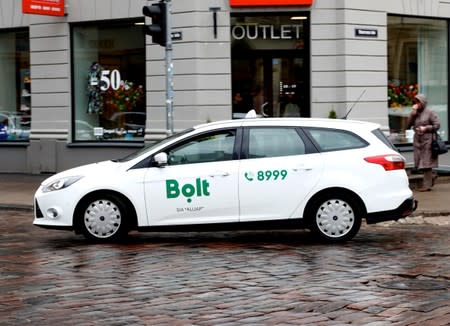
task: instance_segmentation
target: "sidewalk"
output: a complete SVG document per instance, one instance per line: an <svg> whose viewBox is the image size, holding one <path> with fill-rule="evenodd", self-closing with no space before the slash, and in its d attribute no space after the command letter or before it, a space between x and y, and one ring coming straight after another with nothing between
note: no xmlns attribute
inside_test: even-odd
<svg viewBox="0 0 450 326"><path fill-rule="evenodd" d="M15 209L32 210L33 206L33 199L35 191L37 190L41 182L51 175L16 174L0 173L0 209L8 208Z"/></svg>
<svg viewBox="0 0 450 326"><path fill-rule="evenodd" d="M50 176L48 175L12 174L0 173L0 209L32 210L33 206L33 197L41 182ZM414 195L418 202L418 207L413 216L437 216L441 215L450 216L450 175L442 175L437 178L436 183L432 191L428 192L420 192L414 191ZM420 182L420 175L413 175L411 178L411 186L414 189L412 181L416 182Z"/></svg>

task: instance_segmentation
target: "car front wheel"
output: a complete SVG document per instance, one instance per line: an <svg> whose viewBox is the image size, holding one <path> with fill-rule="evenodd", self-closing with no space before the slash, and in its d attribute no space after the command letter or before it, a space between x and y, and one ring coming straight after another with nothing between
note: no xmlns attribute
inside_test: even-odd
<svg viewBox="0 0 450 326"><path fill-rule="evenodd" d="M89 198L82 203L77 215L79 229L86 238L96 241L110 241L122 239L127 235L128 231L125 219L127 212L126 206L117 196L111 195L100 195L96 197Z"/></svg>
<svg viewBox="0 0 450 326"><path fill-rule="evenodd" d="M325 196L322 196L315 201L311 209L310 229L323 240L330 242L343 242L352 239L360 229L362 217L362 211L360 206L356 200L349 196L334 194L330 194Z"/></svg>

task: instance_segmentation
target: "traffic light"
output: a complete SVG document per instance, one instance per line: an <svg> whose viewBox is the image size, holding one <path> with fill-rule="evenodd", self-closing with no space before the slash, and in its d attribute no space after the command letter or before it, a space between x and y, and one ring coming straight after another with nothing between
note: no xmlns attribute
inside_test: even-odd
<svg viewBox="0 0 450 326"><path fill-rule="evenodd" d="M167 30L167 26L166 3L162 1L148 6L143 7L143 15L151 18L151 25L146 25L144 28L146 34L152 36L152 41L164 47L166 46L167 38L166 39Z"/></svg>

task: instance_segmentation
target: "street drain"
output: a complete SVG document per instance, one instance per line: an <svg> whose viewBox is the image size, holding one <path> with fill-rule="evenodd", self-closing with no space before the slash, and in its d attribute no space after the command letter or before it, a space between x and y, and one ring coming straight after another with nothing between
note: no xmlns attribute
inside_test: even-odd
<svg viewBox="0 0 450 326"><path fill-rule="evenodd" d="M450 288L450 281L445 279L438 279L427 277L401 277L401 278L377 284L379 287L388 289L401 290L444 290Z"/></svg>

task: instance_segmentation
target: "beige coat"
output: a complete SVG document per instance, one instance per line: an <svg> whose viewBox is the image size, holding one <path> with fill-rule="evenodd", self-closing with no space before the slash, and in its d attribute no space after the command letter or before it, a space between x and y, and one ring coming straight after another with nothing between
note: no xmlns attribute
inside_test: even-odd
<svg viewBox="0 0 450 326"><path fill-rule="evenodd" d="M427 102L425 97L420 95L415 96L423 105L424 109L420 111L418 109L417 113L411 112L408 117L408 129L412 127L414 129L420 126L426 126L426 131L422 136L415 132L413 141L414 151L414 159L415 167L418 169L434 168L438 166L438 158L433 158L432 156L431 145L434 131L440 129L440 123L436 113L431 110L427 107Z"/></svg>

